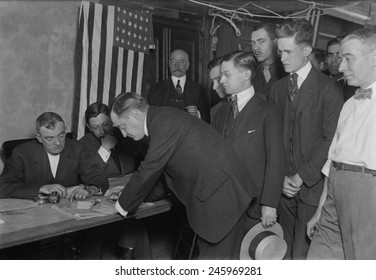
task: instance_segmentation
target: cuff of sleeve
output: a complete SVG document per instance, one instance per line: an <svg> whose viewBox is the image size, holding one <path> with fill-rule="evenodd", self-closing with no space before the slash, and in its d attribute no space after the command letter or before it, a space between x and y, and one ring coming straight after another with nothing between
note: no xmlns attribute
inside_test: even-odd
<svg viewBox="0 0 376 280"><path fill-rule="evenodd" d="M201 119L201 114L199 110L197 110L197 117Z"/></svg>
<svg viewBox="0 0 376 280"><path fill-rule="evenodd" d="M123 209L120 205L118 201L115 203L115 207L118 212L123 216L126 217L128 213L128 212Z"/></svg>
<svg viewBox="0 0 376 280"><path fill-rule="evenodd" d="M329 159L328 159L323 167L321 171L326 177L329 177L330 168L332 161Z"/></svg>
<svg viewBox="0 0 376 280"><path fill-rule="evenodd" d="M103 161L107 163L108 160L111 154L111 152L106 150L103 146L100 146L99 150L98 148L98 153L101 157Z"/></svg>

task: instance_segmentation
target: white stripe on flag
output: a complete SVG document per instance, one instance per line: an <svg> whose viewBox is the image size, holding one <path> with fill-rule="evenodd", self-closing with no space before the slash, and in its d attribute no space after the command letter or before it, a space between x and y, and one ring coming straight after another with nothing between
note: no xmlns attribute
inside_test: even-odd
<svg viewBox="0 0 376 280"><path fill-rule="evenodd" d="M90 2L82 2L80 13L80 19L84 21L83 26L82 50L82 57L81 80L81 84L80 99L78 119L78 123L77 140L84 136L85 126L85 121L84 116L87 106L87 99L86 95L87 91L87 84L88 72L87 74L88 66L88 24L89 8Z"/></svg>
<svg viewBox="0 0 376 280"><path fill-rule="evenodd" d="M106 49L105 68L104 75L104 80L103 97L102 102L105 104L109 104L109 93L111 77L112 54L113 38L114 19L115 13L115 7L113 6L108 6L107 28Z"/></svg>
<svg viewBox="0 0 376 280"><path fill-rule="evenodd" d="M130 50L128 50L127 68L126 83L126 92L131 92L132 90L132 81L133 71L134 55L134 51Z"/></svg>
<svg viewBox="0 0 376 280"><path fill-rule="evenodd" d="M99 58L100 54L101 36L102 20L102 16L103 6L95 4L94 20L93 28L92 47L92 59L91 72L91 76L90 95L89 104L93 103L97 101L98 85Z"/></svg>
<svg viewBox="0 0 376 280"><path fill-rule="evenodd" d="M137 70L137 80L136 89L136 93L141 94L142 84L143 73L144 57L144 53L140 51L139 56Z"/></svg>
<svg viewBox="0 0 376 280"><path fill-rule="evenodd" d="M116 87L115 96L119 95L121 92L122 88L123 70L123 64L124 50L123 48L119 48L118 55L118 63L117 70L116 83Z"/></svg>

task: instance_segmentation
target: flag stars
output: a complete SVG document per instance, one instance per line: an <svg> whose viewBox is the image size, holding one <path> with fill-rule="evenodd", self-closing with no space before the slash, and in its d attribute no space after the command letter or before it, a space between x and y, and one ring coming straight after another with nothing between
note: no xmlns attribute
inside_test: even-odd
<svg viewBox="0 0 376 280"><path fill-rule="evenodd" d="M128 26L132 27L130 26L132 26L132 22L128 22Z"/></svg>
<svg viewBox="0 0 376 280"><path fill-rule="evenodd" d="M138 25L137 26L136 22L133 26L136 30Z"/></svg>
<svg viewBox="0 0 376 280"><path fill-rule="evenodd" d="M126 14L127 13L126 10L123 10L123 14Z"/></svg>
<svg viewBox="0 0 376 280"><path fill-rule="evenodd" d="M130 12L129 15L131 18L133 16L132 12Z"/></svg>
<svg viewBox="0 0 376 280"><path fill-rule="evenodd" d="M126 20L124 18L123 20L123 24L126 24Z"/></svg>
<svg viewBox="0 0 376 280"><path fill-rule="evenodd" d="M126 32L125 29L122 29L122 33L124 34Z"/></svg>
<svg viewBox="0 0 376 280"><path fill-rule="evenodd" d="M136 13L134 17L136 19L138 19L138 15Z"/></svg>

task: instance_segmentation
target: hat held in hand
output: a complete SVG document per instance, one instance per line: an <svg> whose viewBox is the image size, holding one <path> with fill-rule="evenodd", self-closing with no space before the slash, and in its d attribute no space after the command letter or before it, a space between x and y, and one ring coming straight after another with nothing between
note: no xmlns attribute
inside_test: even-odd
<svg viewBox="0 0 376 280"><path fill-rule="evenodd" d="M264 228L260 222L258 224L251 228L245 236L242 242L240 250L240 260L282 260L286 253L287 249L287 245L283 237L283 231L279 223L275 223L272 227Z"/></svg>

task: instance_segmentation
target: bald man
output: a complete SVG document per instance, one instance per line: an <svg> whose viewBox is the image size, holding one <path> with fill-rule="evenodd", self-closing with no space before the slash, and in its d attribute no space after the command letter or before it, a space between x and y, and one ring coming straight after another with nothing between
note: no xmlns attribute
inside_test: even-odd
<svg viewBox="0 0 376 280"><path fill-rule="evenodd" d="M169 62L169 69L171 74L170 78L154 84L150 89L148 96L148 104L156 106L171 106L187 112L207 122L210 120L210 109L205 95L205 91L203 86L188 79L186 73L189 68L189 59L188 54L183 50L177 49L171 52Z"/></svg>

